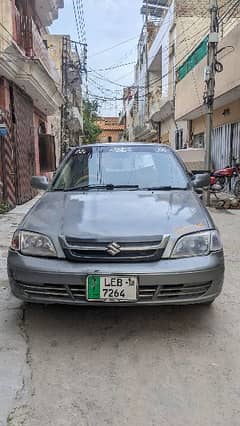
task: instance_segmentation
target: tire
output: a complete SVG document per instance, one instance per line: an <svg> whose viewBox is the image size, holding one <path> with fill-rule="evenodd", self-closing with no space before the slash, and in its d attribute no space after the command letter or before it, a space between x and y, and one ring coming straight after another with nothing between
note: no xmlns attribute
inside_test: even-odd
<svg viewBox="0 0 240 426"><path fill-rule="evenodd" d="M233 191L235 196L238 198L240 198L240 179L238 179L234 185Z"/></svg>
<svg viewBox="0 0 240 426"><path fill-rule="evenodd" d="M226 178L222 176L223 177L218 177L217 179L217 183L219 183L219 184L224 190L226 183Z"/></svg>

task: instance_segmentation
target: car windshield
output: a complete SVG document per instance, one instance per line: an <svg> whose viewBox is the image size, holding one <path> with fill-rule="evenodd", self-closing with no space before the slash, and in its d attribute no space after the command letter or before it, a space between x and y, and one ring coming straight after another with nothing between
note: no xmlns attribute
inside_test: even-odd
<svg viewBox="0 0 240 426"><path fill-rule="evenodd" d="M67 161L57 176L52 188L52 190L71 190L84 188L85 189L99 189L103 188L112 189L118 188L141 189L186 189L188 186L188 182L185 172L173 153L167 148L159 146L135 145L137 146L109 146L83 147L76 150Z"/></svg>

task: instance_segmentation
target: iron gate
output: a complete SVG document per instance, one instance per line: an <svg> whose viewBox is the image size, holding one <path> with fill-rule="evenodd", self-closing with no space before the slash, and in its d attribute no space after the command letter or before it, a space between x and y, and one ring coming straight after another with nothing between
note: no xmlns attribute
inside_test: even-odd
<svg viewBox="0 0 240 426"><path fill-rule="evenodd" d="M9 113L6 111L4 111L4 121L8 129L8 135L0 138L0 202L6 202L13 208L16 204L15 181L15 174L14 153L13 149L12 136L11 121Z"/></svg>
<svg viewBox="0 0 240 426"><path fill-rule="evenodd" d="M14 126L15 157L16 171L16 192L17 204L21 204L33 198L36 193L32 188L30 182L32 177L35 173L35 153L34 138L33 115L33 103L31 99L17 87L13 85L13 93L15 118L16 122Z"/></svg>
<svg viewBox="0 0 240 426"><path fill-rule="evenodd" d="M232 124L227 124L217 128L213 130L212 155L212 159L213 167L216 170L220 169L232 164L233 158L236 158L238 162L240 159L240 123L230 123Z"/></svg>

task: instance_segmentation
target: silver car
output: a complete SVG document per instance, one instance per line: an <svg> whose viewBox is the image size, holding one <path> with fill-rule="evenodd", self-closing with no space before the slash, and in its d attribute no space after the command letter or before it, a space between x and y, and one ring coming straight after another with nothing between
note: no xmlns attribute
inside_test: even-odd
<svg viewBox="0 0 240 426"><path fill-rule="evenodd" d="M73 149L62 163L51 184L43 177L33 177L32 182L33 187L47 191L26 216L14 234L8 257L8 274L13 294L24 301L42 303L60 303L80 305L121 305L211 304L221 292L224 278L224 260L223 249L219 233L196 190L209 184L209 176L205 174L190 176L174 151L164 145L136 143L132 144L121 143L82 146Z"/></svg>

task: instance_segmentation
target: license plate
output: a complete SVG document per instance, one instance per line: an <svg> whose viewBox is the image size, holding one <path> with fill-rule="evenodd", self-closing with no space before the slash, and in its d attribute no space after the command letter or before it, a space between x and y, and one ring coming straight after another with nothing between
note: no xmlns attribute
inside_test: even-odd
<svg viewBox="0 0 240 426"><path fill-rule="evenodd" d="M138 279L137 277L115 276L88 276L87 281L87 299L90 301L121 302L137 301L137 291Z"/></svg>

